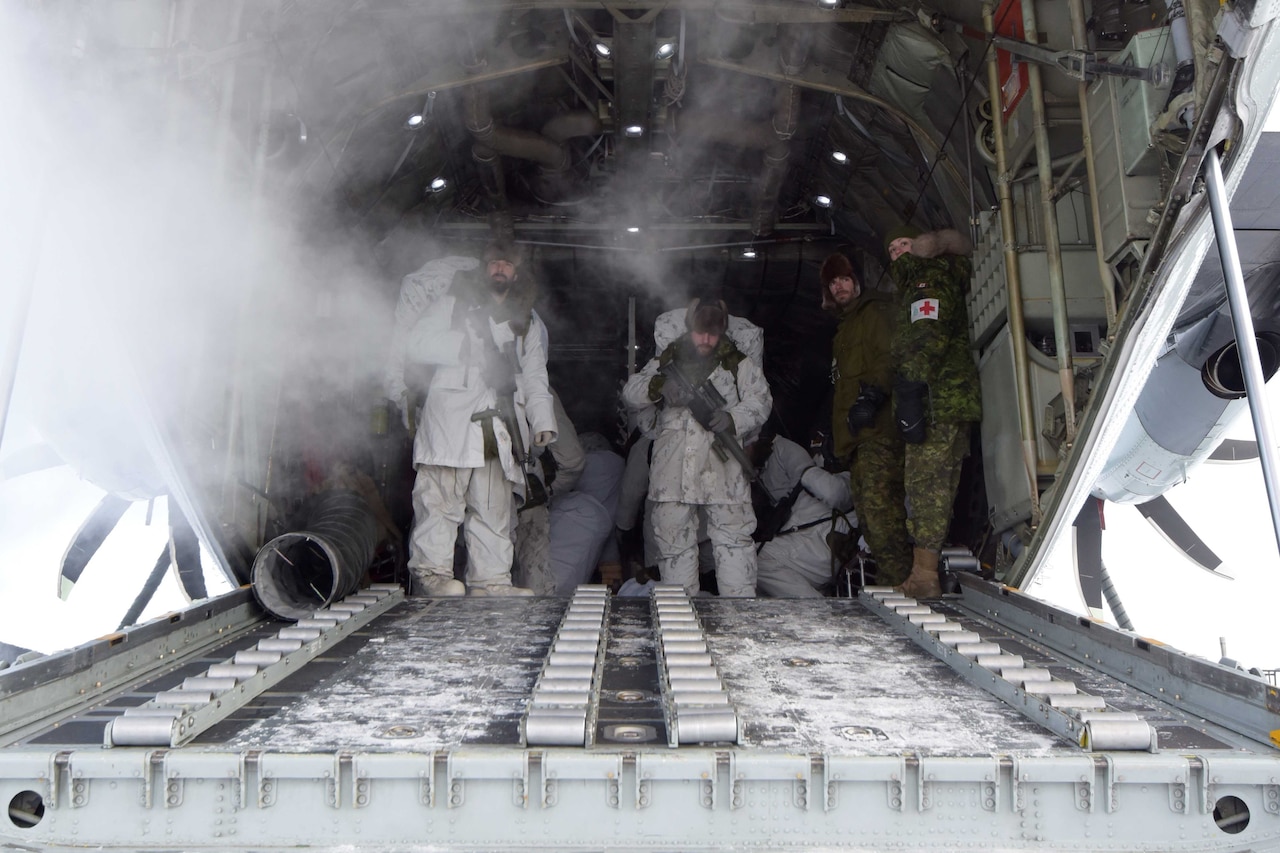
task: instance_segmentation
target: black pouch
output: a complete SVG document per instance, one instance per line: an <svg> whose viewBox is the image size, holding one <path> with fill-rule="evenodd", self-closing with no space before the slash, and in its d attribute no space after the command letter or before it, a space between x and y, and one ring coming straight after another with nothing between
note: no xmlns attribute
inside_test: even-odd
<svg viewBox="0 0 1280 853"><path fill-rule="evenodd" d="M895 419L905 442L911 444L923 443L926 436L927 397L928 383L897 378L894 385Z"/></svg>

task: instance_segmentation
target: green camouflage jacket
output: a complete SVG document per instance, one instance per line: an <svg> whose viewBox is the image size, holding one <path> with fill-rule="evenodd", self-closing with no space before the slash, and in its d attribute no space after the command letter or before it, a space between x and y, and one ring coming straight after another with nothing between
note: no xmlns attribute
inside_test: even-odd
<svg viewBox="0 0 1280 853"><path fill-rule="evenodd" d="M932 422L972 422L981 419L981 396L976 364L969 345L968 320L963 289L972 272L967 257L955 255L925 258L905 253L890 265L890 273L900 290L900 303L895 324L896 330L893 347L893 359L898 375L907 380L926 382Z"/></svg>
<svg viewBox="0 0 1280 853"><path fill-rule="evenodd" d="M832 413L833 452L838 459L844 459L862 442L881 437L897 437L898 431L892 415L892 406L887 398L878 413L874 424L859 431L856 437L850 435L846 419L848 411L860 393L862 383L878 387L889 398L892 393L894 366L891 351L895 312L893 297L886 293L864 290L840 315L840 322L833 341L832 375L834 386Z"/></svg>

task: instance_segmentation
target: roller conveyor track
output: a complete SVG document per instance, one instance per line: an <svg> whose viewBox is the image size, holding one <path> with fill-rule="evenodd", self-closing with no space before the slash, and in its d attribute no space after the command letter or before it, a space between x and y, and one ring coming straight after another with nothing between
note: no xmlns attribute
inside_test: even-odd
<svg viewBox="0 0 1280 853"><path fill-rule="evenodd" d="M14 829L0 828L0 842L27 849L206 849L249 850L628 849L674 849L884 849L887 838L904 849L1073 849L1082 851L1272 849L1280 845L1280 759L1256 735L1277 716L1247 676L1187 658L989 586L924 604L896 601L890 622L873 602L692 599L670 590L649 598L606 598L600 590L571 599L401 599L185 745L101 746L104 724L163 692L217 687L190 678L238 678L266 639L316 644L275 621L221 620L241 606L207 608L208 631L187 617L156 650L164 659L120 688L106 684L91 703L0 750L0 785ZM1084 749L1071 731L1060 734L967 679L937 654L965 647L986 677L999 679L1037 705L1060 695L1101 697L1109 714L1132 714L1157 731L1159 749ZM127 637L39 689L63 694L119 663L136 662ZM531 743L528 724L545 702L567 707L566 743ZM729 711L737 736L691 730L688 708ZM543 690L561 663L587 679L586 692L565 701ZM19 672L0 677L0 707L21 707L28 696ZM1192 715L1177 702L1220 702L1234 730ZM1036 696L1034 686L1069 681L1077 692ZM705 671L691 686L720 688L682 693L689 664ZM1176 680L1199 665L1206 670L1198 685ZM1243 827L1237 845L1223 846L1224 835ZM926 651L917 639L947 639Z"/></svg>
<svg viewBox="0 0 1280 853"><path fill-rule="evenodd" d="M867 606L931 653L948 664L961 677L987 691L1056 734L1072 739L1088 750L1155 750L1158 742L1155 728L1136 714L1109 706L1104 698L1081 690L1072 678L1057 677L1046 667L1030 665L1023 655L1010 652L1005 646L1015 646L1008 638L994 639L988 630L985 636L962 622L887 587L867 587L860 594Z"/></svg>

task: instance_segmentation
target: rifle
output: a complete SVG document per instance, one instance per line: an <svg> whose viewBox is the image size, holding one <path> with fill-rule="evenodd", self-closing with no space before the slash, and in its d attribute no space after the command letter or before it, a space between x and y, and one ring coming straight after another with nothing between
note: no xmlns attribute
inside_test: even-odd
<svg viewBox="0 0 1280 853"><path fill-rule="evenodd" d="M712 414L726 407L727 401L707 379L695 386L682 373L673 359L659 369L668 381L672 381L692 396L688 406L696 422L714 435L713 451L724 462L730 454L737 461L749 482L755 482L759 475L734 435L728 430L714 431L709 425Z"/></svg>
<svg viewBox="0 0 1280 853"><path fill-rule="evenodd" d="M513 455L516 462L528 475L535 460L525 447L513 398L516 388L516 376L520 370L514 342L510 342L499 351L496 347L488 346L486 356L487 360L486 381L495 392L495 408L476 413L471 419L476 420L491 416L500 419L510 435Z"/></svg>

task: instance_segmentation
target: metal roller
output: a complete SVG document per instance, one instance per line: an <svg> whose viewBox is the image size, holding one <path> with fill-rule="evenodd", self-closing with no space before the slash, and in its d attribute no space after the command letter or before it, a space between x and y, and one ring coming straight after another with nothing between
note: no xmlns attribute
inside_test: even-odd
<svg viewBox="0 0 1280 853"><path fill-rule="evenodd" d="M528 744L549 745L584 746L586 741L586 708L576 711L553 712L548 709L531 709L525 721L525 739Z"/></svg>
<svg viewBox="0 0 1280 853"><path fill-rule="evenodd" d="M666 626L687 628L690 626L700 625L695 614L689 614L674 613L670 614L660 615L659 620L660 630L665 631Z"/></svg>
<svg viewBox="0 0 1280 853"><path fill-rule="evenodd" d="M158 692L153 700L157 706L171 706L185 708L190 708L210 704L213 700L213 693L206 691L169 690Z"/></svg>
<svg viewBox="0 0 1280 853"><path fill-rule="evenodd" d="M933 612L931 608L925 605L913 604L904 604L893 606L894 611L901 616L908 616L929 614Z"/></svg>
<svg viewBox="0 0 1280 853"><path fill-rule="evenodd" d="M719 679L719 672L709 663L691 663L684 665L667 661L667 675L674 679Z"/></svg>
<svg viewBox="0 0 1280 853"><path fill-rule="evenodd" d="M544 676L539 682L536 688L538 692L566 693L573 692L589 692L593 684L591 678L553 678Z"/></svg>
<svg viewBox="0 0 1280 853"><path fill-rule="evenodd" d="M938 637L939 642L949 646L955 647L961 644L972 644L981 642L981 636L975 632L969 631L955 631L941 634Z"/></svg>
<svg viewBox="0 0 1280 853"><path fill-rule="evenodd" d="M348 620L352 617L352 612L343 610L335 610L331 609L318 610L313 613L311 618L318 620L344 622Z"/></svg>
<svg viewBox="0 0 1280 853"><path fill-rule="evenodd" d="M544 669L544 678L574 679L585 679L589 681L594 676L595 664L589 665L573 664L575 665L549 666Z"/></svg>
<svg viewBox="0 0 1280 853"><path fill-rule="evenodd" d="M947 620L946 616L940 613L935 613L931 612L929 613L912 615L908 617L911 624L921 626L925 625L945 623Z"/></svg>
<svg viewBox="0 0 1280 853"><path fill-rule="evenodd" d="M543 691L535 690L531 699L530 712L535 708L573 708L578 707L585 708L590 701L591 695L590 690L582 690L570 692Z"/></svg>
<svg viewBox="0 0 1280 853"><path fill-rule="evenodd" d="M962 555L950 556L944 558L944 569L950 571L965 571L977 574L981 568L979 559L971 555L966 554Z"/></svg>
<svg viewBox="0 0 1280 853"><path fill-rule="evenodd" d="M672 692L672 699L677 706L686 705L730 705L730 696L726 691L696 690L681 690Z"/></svg>
<svg viewBox="0 0 1280 853"><path fill-rule="evenodd" d="M140 746L170 744L177 723L176 719L167 719L160 717L133 716L117 718L109 722L104 731L104 746Z"/></svg>
<svg viewBox="0 0 1280 853"><path fill-rule="evenodd" d="M712 665L712 658L710 654L705 652L700 653L688 652L675 652L669 649L664 644L664 657L668 667L682 667L697 666L708 667Z"/></svg>
<svg viewBox="0 0 1280 853"><path fill-rule="evenodd" d="M668 684L672 693L683 691L703 691L722 686L718 677L711 678L668 678Z"/></svg>
<svg viewBox="0 0 1280 853"><path fill-rule="evenodd" d="M591 625L590 628L562 628L556 631L556 639L566 639L589 640L594 643L599 642L600 636L600 625Z"/></svg>
<svg viewBox="0 0 1280 853"><path fill-rule="evenodd" d="M1107 706L1104 698L1089 694L1077 693L1073 695L1049 695L1048 700L1051 707L1066 710L1086 710L1101 711Z"/></svg>
<svg viewBox="0 0 1280 853"><path fill-rule="evenodd" d="M335 626L341 621L335 617L331 618L326 618L315 616L299 620L294 627L296 629L311 629L326 630ZM349 614L346 614L347 618L351 618Z"/></svg>
<svg viewBox="0 0 1280 853"><path fill-rule="evenodd" d="M672 640L664 638L662 645L664 653L668 655L677 654L695 654L707 652L707 645L705 640Z"/></svg>
<svg viewBox="0 0 1280 853"><path fill-rule="evenodd" d="M558 639L553 646L553 651L560 653L587 653L594 656L598 650L599 643L598 639L590 641L582 640L570 640Z"/></svg>
<svg viewBox="0 0 1280 853"><path fill-rule="evenodd" d="M567 652L553 651L548 657L547 663L549 667L578 666L587 666L594 667L596 662L596 655L592 653L578 652Z"/></svg>
<svg viewBox="0 0 1280 853"><path fill-rule="evenodd" d="M1142 719L1136 713L1130 712L1084 710L1074 716L1086 723L1099 720L1104 721L1136 721Z"/></svg>
<svg viewBox="0 0 1280 853"><path fill-rule="evenodd" d="M1003 678L1014 682L1051 681L1053 676L1048 669L1037 667L1025 667L1009 666L1000 668L1000 673Z"/></svg>
<svg viewBox="0 0 1280 853"><path fill-rule="evenodd" d="M667 674L670 680L694 680L705 681L712 680L719 681L720 676L714 667L707 665L698 665L685 667L667 667Z"/></svg>
<svg viewBox="0 0 1280 853"><path fill-rule="evenodd" d="M257 650L267 652L277 652L288 653L296 651L301 648L303 644L301 640L293 640L274 638L261 639L257 644Z"/></svg>
<svg viewBox="0 0 1280 853"><path fill-rule="evenodd" d="M184 679L180 689L184 691L208 691L212 693L221 693L235 688L237 682L234 677L195 676Z"/></svg>
<svg viewBox="0 0 1280 853"><path fill-rule="evenodd" d="M1023 680L1020 685L1028 694L1041 698L1047 698L1051 696L1067 696L1076 694L1079 690L1073 682L1055 680L1046 682L1042 681L1031 681Z"/></svg>
<svg viewBox="0 0 1280 853"><path fill-rule="evenodd" d="M976 663L980 666L994 670L1000 670L1004 668L1021 668L1026 665L1021 655L1015 655L999 653L992 654L981 654L976 657Z"/></svg>
<svg viewBox="0 0 1280 853"><path fill-rule="evenodd" d="M938 623L927 623L922 626L926 632L935 635L939 635L947 633L956 633L965 631L964 627L958 622L945 621Z"/></svg>
<svg viewBox="0 0 1280 853"><path fill-rule="evenodd" d="M739 736L737 715L733 708L727 709L681 709L676 714L677 739L680 744L716 742L737 742Z"/></svg>
<svg viewBox="0 0 1280 853"><path fill-rule="evenodd" d="M1000 655L1002 651L998 643L986 641L988 642L968 643L959 643L956 647L957 652L967 657L976 659L985 656L996 656Z"/></svg>
<svg viewBox="0 0 1280 853"><path fill-rule="evenodd" d="M1139 720L1107 720L1095 718L1086 723L1081 736L1080 746L1093 751L1116 750L1142 750L1153 749L1156 742L1155 731L1147 722Z"/></svg>
<svg viewBox="0 0 1280 853"><path fill-rule="evenodd" d="M310 642L319 638L322 630L315 628L300 628L295 626L283 628L277 633L277 638L285 640L300 640L304 642Z"/></svg>
<svg viewBox="0 0 1280 853"><path fill-rule="evenodd" d="M254 665L230 663L212 664L207 671L208 677L219 678L231 678L238 682L250 679L260 671L260 667Z"/></svg>
<svg viewBox="0 0 1280 853"><path fill-rule="evenodd" d="M260 667L265 667L277 663L283 656L283 652L258 649L249 649L236 652L232 662L238 665L250 665Z"/></svg>
<svg viewBox="0 0 1280 853"><path fill-rule="evenodd" d="M335 613L341 613L354 614L359 613L366 609L366 605L361 603L346 602L342 602L330 606L329 611Z"/></svg>
<svg viewBox="0 0 1280 853"><path fill-rule="evenodd" d="M863 593L873 597L880 598L885 596L900 595L894 587L882 585L870 585L862 588Z"/></svg>
<svg viewBox="0 0 1280 853"><path fill-rule="evenodd" d="M659 637L663 643L670 641L698 641L705 642L706 638L705 633L699 628L682 628L684 627L661 631Z"/></svg>

